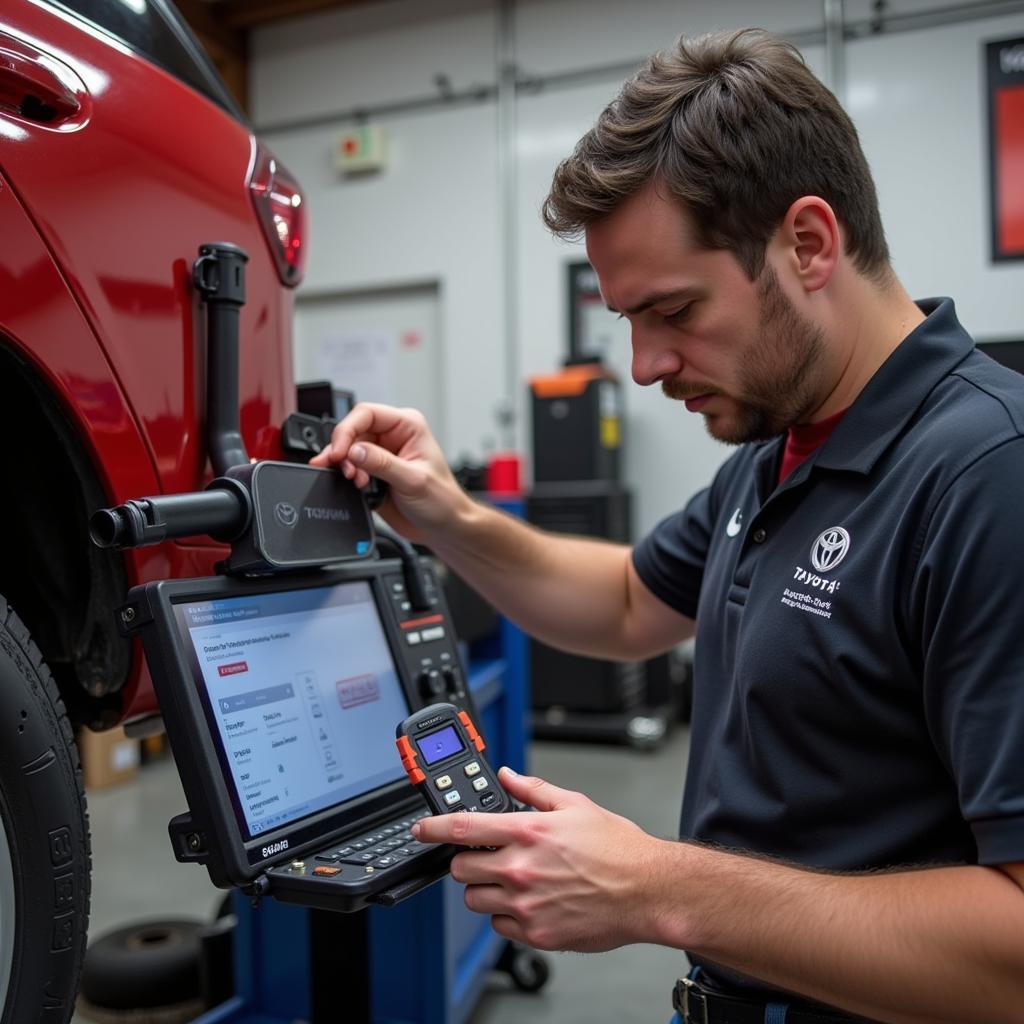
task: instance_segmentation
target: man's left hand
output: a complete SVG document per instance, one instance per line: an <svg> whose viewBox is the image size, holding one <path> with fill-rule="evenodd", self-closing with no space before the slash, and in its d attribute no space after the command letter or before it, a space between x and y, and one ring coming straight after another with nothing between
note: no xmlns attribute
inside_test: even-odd
<svg viewBox="0 0 1024 1024"><path fill-rule="evenodd" d="M459 853L451 863L451 876L466 885L465 903L472 911L490 915L496 933L544 950L604 951L632 942L651 941L653 917L657 917L656 885L651 885L660 841L649 835L632 822L597 805L581 793L560 789L538 778L521 776L504 767L498 777L512 797L537 809L532 812L497 814L459 812L421 820L413 831L421 842L495 848Z"/></svg>

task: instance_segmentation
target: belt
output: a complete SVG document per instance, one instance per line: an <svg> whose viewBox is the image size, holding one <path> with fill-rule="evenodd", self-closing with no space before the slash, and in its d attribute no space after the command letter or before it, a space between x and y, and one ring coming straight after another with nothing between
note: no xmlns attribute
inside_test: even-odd
<svg viewBox="0 0 1024 1024"><path fill-rule="evenodd" d="M783 1002L764 1003L720 994L709 990L690 978L677 980L673 993L673 1006L682 1024L851 1024L865 1019L835 1011L792 1008Z"/></svg>

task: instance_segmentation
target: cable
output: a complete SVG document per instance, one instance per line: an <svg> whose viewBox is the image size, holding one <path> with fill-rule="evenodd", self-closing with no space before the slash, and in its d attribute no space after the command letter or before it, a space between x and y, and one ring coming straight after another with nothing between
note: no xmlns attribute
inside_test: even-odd
<svg viewBox="0 0 1024 1024"><path fill-rule="evenodd" d="M427 591L423 567L413 545L406 539L393 530L378 516L374 516L375 527L378 538L389 542L394 548L401 561L405 586L412 608L417 611L427 610L432 606Z"/></svg>

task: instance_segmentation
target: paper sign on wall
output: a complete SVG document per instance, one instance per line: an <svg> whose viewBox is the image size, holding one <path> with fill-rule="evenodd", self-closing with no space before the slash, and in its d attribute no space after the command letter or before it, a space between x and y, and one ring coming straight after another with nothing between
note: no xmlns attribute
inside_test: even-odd
<svg viewBox="0 0 1024 1024"><path fill-rule="evenodd" d="M397 376L395 359L397 346L396 332L384 330L366 330L362 331L341 331L320 335L313 343L312 359L315 372L318 376L329 379L334 387L352 391L357 401L370 401L394 404L398 402Z"/></svg>

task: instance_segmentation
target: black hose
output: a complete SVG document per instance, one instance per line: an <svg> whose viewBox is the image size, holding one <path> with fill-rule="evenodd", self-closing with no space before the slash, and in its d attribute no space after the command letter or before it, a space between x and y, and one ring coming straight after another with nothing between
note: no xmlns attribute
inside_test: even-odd
<svg viewBox="0 0 1024 1024"><path fill-rule="evenodd" d="M239 327L241 307L245 304L245 266L249 257L241 248L230 243L208 243L199 247L200 256L193 265L193 282L207 307L207 371L206 432L208 453L215 475L222 476L231 467L248 463L249 459L240 430L239 395Z"/></svg>
<svg viewBox="0 0 1024 1024"><path fill-rule="evenodd" d="M244 487L230 479L217 479L207 491L181 494L163 495L130 500L116 507L97 510L90 519L89 527L91 539L98 547L120 549L158 544L167 539L208 534L219 540L229 541L240 535L248 525L251 514L251 502Z"/></svg>

